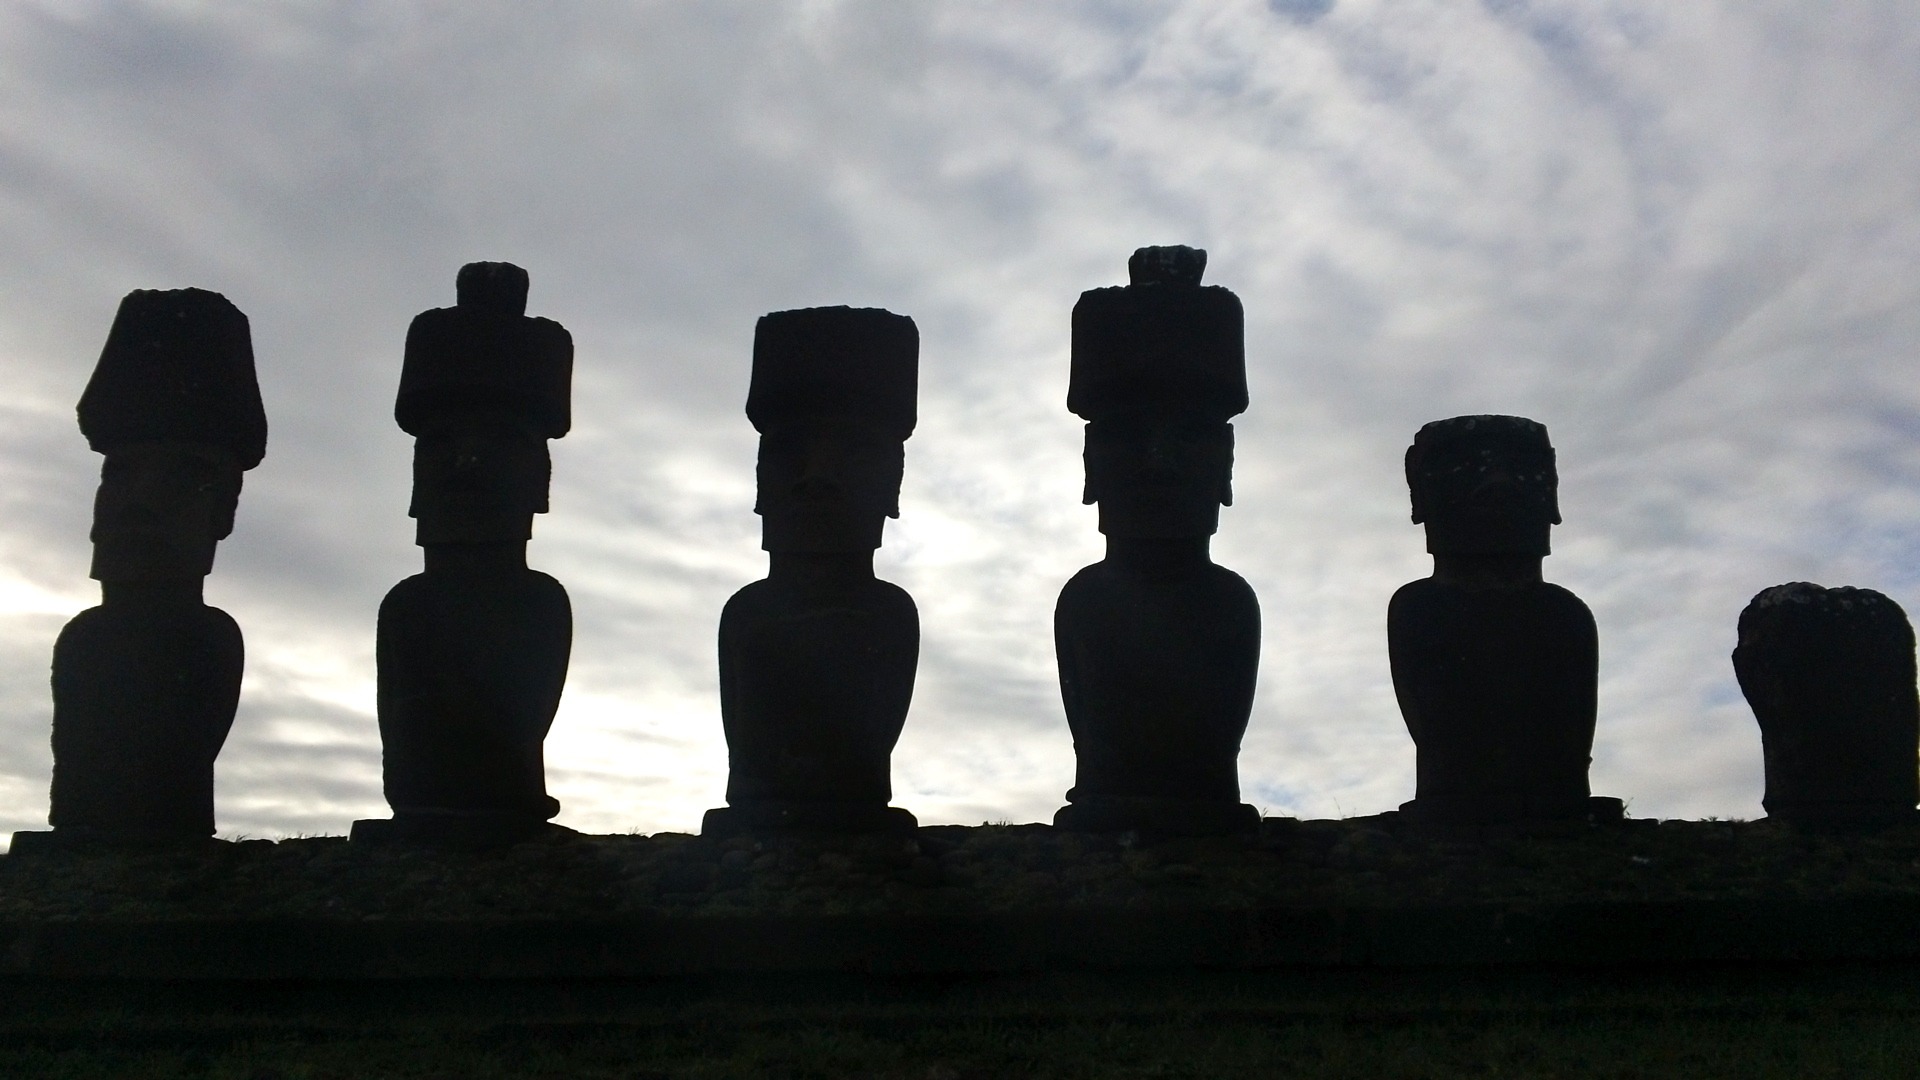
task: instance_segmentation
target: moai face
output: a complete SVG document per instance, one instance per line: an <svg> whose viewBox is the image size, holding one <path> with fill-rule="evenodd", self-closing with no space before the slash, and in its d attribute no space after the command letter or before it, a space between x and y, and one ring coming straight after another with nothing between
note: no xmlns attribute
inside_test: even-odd
<svg viewBox="0 0 1920 1080"><path fill-rule="evenodd" d="M763 519L763 548L772 553L864 553L880 547L884 518L897 515L904 460L903 444L916 425L918 333L911 319L878 309L830 307L775 312L762 317L756 326L753 365L746 412L761 436L757 469L757 511Z"/></svg>
<svg viewBox="0 0 1920 1080"><path fill-rule="evenodd" d="M417 519L417 543L493 543L523 541L530 538L532 515L548 511L551 461L545 440L533 436L462 434L418 439L415 446L413 500L408 513Z"/></svg>
<svg viewBox="0 0 1920 1080"><path fill-rule="evenodd" d="M758 495L755 510L763 519L763 549L780 552L866 552L880 547L884 518L898 516L898 497L904 469L903 442L861 426L822 419L786 424L765 433L761 439L756 474Z"/></svg>
<svg viewBox="0 0 1920 1080"><path fill-rule="evenodd" d="M1452 555L1513 555L1546 556L1549 552L1550 527L1559 523L1555 458L1545 427L1525 418L1491 415L1456 417L1423 426L1406 455L1406 472L1412 500L1412 521L1426 525L1429 553Z"/></svg>
<svg viewBox="0 0 1920 1080"><path fill-rule="evenodd" d="M1233 433L1231 424L1187 416L1139 415L1096 420L1086 425L1084 502L1100 504L1100 530L1110 536L1154 538L1209 536L1217 530L1219 508L1232 502Z"/></svg>
<svg viewBox="0 0 1920 1080"><path fill-rule="evenodd" d="M106 453L94 508L92 577L105 582L133 582L190 579L208 575L212 568L217 543L232 532L243 473L232 453L216 445L187 442L151 442L117 446Z"/></svg>

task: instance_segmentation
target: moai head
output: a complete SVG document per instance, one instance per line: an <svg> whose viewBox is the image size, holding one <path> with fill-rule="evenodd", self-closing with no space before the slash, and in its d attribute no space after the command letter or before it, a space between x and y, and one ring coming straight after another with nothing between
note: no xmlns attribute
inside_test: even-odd
<svg viewBox="0 0 1920 1080"><path fill-rule="evenodd" d="M1733 659L1737 678L1762 730L1766 771L1765 807L1772 816L1810 821L1909 817L1920 797L1920 697L1916 693L1915 636L1903 610L1890 598L1871 590L1793 582L1762 590L1741 613Z"/></svg>
<svg viewBox="0 0 1920 1080"><path fill-rule="evenodd" d="M416 437L414 489L409 514L417 519L418 544L515 542L530 537L532 515L547 511L551 465L545 440L563 437L570 428L571 337L560 323L524 315L528 290L527 272L512 264L482 262L465 265L457 275L457 306L421 312L410 326L395 413L399 426Z"/></svg>
<svg viewBox="0 0 1920 1080"><path fill-rule="evenodd" d="M222 295L199 289L133 291L123 299L102 355L77 407L80 426L91 447L105 456L92 529L94 579L116 583L193 579L211 572L216 544L232 532L243 472L263 460L267 426L257 384L247 318Z"/></svg>
<svg viewBox="0 0 1920 1080"><path fill-rule="evenodd" d="M866 553L880 547L884 518L897 516L906 440L916 424L918 334L912 319L880 309L858 309L841 306L775 312L762 317L757 323L747 415L762 436L758 455L756 512L763 518L763 548L771 552Z"/></svg>
<svg viewBox="0 0 1920 1080"><path fill-rule="evenodd" d="M1559 522L1555 455L1544 426L1527 418L1479 414L1437 421L1423 425L1405 456L1405 469L1411 495L1413 523L1426 525L1429 552L1438 555L1505 555L1544 556L1550 553L1549 528Z"/></svg>
<svg viewBox="0 0 1920 1080"><path fill-rule="evenodd" d="M1233 431L1229 419L1247 408L1242 308L1235 294L1221 287L1200 285L1207 254L1190 247L1139 248L1129 261L1130 285L1086 291L1074 307L1068 409L1087 420L1084 501L1100 505L1100 531L1111 536L1147 538L1205 537L1217 531L1219 506L1232 504Z"/></svg>

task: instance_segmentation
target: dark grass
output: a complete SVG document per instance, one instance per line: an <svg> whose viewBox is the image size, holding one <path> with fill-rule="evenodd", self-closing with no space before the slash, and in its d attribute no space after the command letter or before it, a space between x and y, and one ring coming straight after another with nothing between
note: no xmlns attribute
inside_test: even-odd
<svg viewBox="0 0 1920 1080"><path fill-rule="evenodd" d="M725 1077L781 1078L1168 1077L1920 1077L1920 967L1892 964L1559 970L1489 969L1066 974L945 980L768 976L553 982L180 983L0 979L0 1078ZM1385 817L1337 822L1268 822L1255 838L1158 844L1064 835L1039 827L935 828L906 843L565 836L500 852L463 854L363 848L338 839L253 842L171 853L104 853L0 858L0 917L13 920L187 920L245 915L354 921L404 914L434 919L556 919L591 914L833 913L1315 904L1550 903L1588 899L1854 898L1920 892L1920 828L1857 836L1810 834L1767 823L1665 822L1531 834L1429 837Z"/></svg>
<svg viewBox="0 0 1920 1080"><path fill-rule="evenodd" d="M251 1080L383 1077L710 1077L797 1078L1176 1077L1896 1077L1920 1075L1920 974L1905 966L1767 966L1674 972L1292 972L1251 975L1063 976L962 980L765 979L571 984L350 983L262 986L75 983L7 983L0 1032L0 1074L9 1077L212 1077Z"/></svg>

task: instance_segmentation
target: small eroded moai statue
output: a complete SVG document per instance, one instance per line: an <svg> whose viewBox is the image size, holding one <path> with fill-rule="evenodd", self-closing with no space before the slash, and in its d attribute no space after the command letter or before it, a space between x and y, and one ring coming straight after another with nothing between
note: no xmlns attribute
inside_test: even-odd
<svg viewBox="0 0 1920 1080"><path fill-rule="evenodd" d="M207 839L214 833L214 763L236 715L244 658L242 634L230 615L203 602L203 581L212 568L217 543L232 532L243 473L263 460L267 433L246 317L223 296L205 290L135 291L124 298L77 412L90 447L105 457L94 507L92 577L101 582L102 603L77 615L60 633L53 656L51 833L16 833L14 851L67 841L141 843Z"/></svg>
<svg viewBox="0 0 1920 1080"><path fill-rule="evenodd" d="M1555 456L1544 425L1522 417L1479 414L1432 422L1420 429L1404 460L1414 522L1425 526L1434 575L1404 585L1391 599L1388 616L1391 671L1399 706L1417 749L1417 798L1401 807L1419 820L1444 825L1497 825L1619 816L1618 800L1591 798L1588 777L1596 713L1598 650L1596 626L1588 607L1568 590L1541 580L1551 526L1560 523Z"/></svg>
<svg viewBox="0 0 1920 1080"><path fill-rule="evenodd" d="M565 436L570 426L571 336L558 322L525 315L529 275L513 264L480 262L460 268L456 306L422 312L410 326L395 414L399 426L415 437L412 515L425 571L396 584L380 606L377 636L378 706L385 793L395 817L355 823L354 838L461 843L504 843L539 834L560 808L545 788L543 743L557 710L568 667L572 630L570 602L561 583L525 564L534 514L547 512L551 465L547 441Z"/></svg>
<svg viewBox="0 0 1920 1080"><path fill-rule="evenodd" d="M1242 306L1232 291L1200 284L1206 252L1177 246L1141 248L1129 260L1130 285L1083 292L1073 311L1069 409L1085 420L1085 502L1097 504L1107 557L1079 571L1063 588L1055 613L1056 650L1064 707L1075 744L1077 776L1054 825L1082 831L1139 831L1169 835L1225 834L1258 827L1258 811L1239 801L1237 757L1253 704L1259 656L1260 614L1255 594L1239 575L1210 561L1209 547L1222 505L1231 505L1232 418L1247 408Z"/></svg>
<svg viewBox="0 0 1920 1080"><path fill-rule="evenodd" d="M1766 785L1763 805L1771 818L1815 826L1874 826L1914 822L1920 797L1920 700L1916 694L1915 636L1906 615L1894 601L1876 591L1798 582L1771 587L1756 595L1738 619L1738 643L1732 658L1737 678L1762 730Z"/></svg>
<svg viewBox="0 0 1920 1080"><path fill-rule="evenodd" d="M906 441L916 424L918 334L912 319L883 310L830 307L775 312L758 320L746 413L758 432L757 503L769 575L738 590L721 613L718 648L722 717L731 760L725 807L707 811L702 834L726 835L759 830L850 832L911 831L917 822L906 810L891 807L890 756L905 723L918 664L918 611L907 592L874 576L873 559L886 517L897 517Z"/></svg>

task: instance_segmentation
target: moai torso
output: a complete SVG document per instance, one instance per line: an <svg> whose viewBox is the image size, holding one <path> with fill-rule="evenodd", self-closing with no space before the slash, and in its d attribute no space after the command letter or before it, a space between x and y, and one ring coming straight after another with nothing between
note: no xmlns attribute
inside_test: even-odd
<svg viewBox="0 0 1920 1080"><path fill-rule="evenodd" d="M1076 782L1054 824L1087 831L1139 830L1167 834L1227 833L1257 826L1257 811L1239 802L1237 757L1254 698L1261 622L1255 594L1238 575L1211 562L1208 549L1220 506L1231 502L1232 417L1246 408L1241 307L1231 292L1199 284L1206 256L1188 248L1147 248L1134 254L1130 286L1085 292L1074 310L1073 367L1068 408L1086 419L1086 502L1097 503L1108 556L1076 574L1062 590L1055 612L1055 640L1063 702L1076 751Z"/></svg>
<svg viewBox="0 0 1920 1080"><path fill-rule="evenodd" d="M413 515L426 569L391 589L380 609L377 646L379 723L382 737L384 787L394 820L356 823L355 838L487 843L507 842L539 832L560 807L545 790L543 743L559 704L571 649L571 611L566 591L556 580L525 565L533 515L547 510L550 469L547 440L564 436L570 427L571 338L557 322L524 316L528 277L509 263L475 263L460 270L458 306L422 313L410 328L395 418L415 438Z"/></svg>
<svg viewBox="0 0 1920 1080"><path fill-rule="evenodd" d="M203 603L202 590L218 541L231 533L243 471L260 463L267 439L245 316L218 293L188 290L134 292L125 298L79 409L81 428L94 449L106 455L94 513L92 575L102 583L102 604L77 615L62 631L53 651L53 836L140 842L209 837L215 830L212 769L234 719L245 655L240 629L226 613ZM16 850L31 849L38 834L21 834Z"/></svg>
<svg viewBox="0 0 1920 1080"><path fill-rule="evenodd" d="M1396 697L1417 750L1417 798L1402 808L1429 822L1452 825L1512 824L1618 813L1616 801L1590 799L1588 774L1596 711L1597 633L1591 613L1575 595L1540 578L1551 525L1559 523L1555 461L1544 427L1519 416L1467 416L1426 425L1408 452L1406 465L1416 523L1425 524L1435 575L1403 586L1392 598L1388 615L1390 658Z"/></svg>
<svg viewBox="0 0 1920 1080"><path fill-rule="evenodd" d="M911 319L880 310L838 307L771 313L757 327L748 415L762 435L757 473L758 501L770 574L735 593L723 610L718 633L722 717L731 756L726 807L708 812L702 831L710 836L773 828L863 832L912 829L912 815L890 806L890 755L905 723L918 662L918 612L906 592L873 576L872 562L886 516L896 516L905 440L914 427L918 338Z"/></svg>
<svg viewBox="0 0 1920 1080"><path fill-rule="evenodd" d="M1915 638L1910 624L1898 604L1876 591L1844 587L1829 589L1798 581L1764 590L1742 611L1733 662L1738 680L1759 722L1763 740L1766 786L1763 804L1770 817L1813 826L1875 826L1912 823L1920 796L1920 703L1916 694Z"/></svg>

